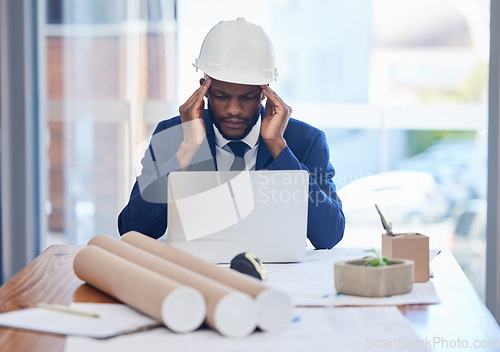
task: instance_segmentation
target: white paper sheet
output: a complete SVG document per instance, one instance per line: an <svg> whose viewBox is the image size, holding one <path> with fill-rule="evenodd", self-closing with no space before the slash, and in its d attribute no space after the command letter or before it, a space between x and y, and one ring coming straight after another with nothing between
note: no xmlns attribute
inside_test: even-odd
<svg viewBox="0 0 500 352"><path fill-rule="evenodd" d="M425 344L414 332L410 324L396 307L344 307L340 308L297 308L294 320L284 329L275 333L255 332L251 335L242 339L232 339L226 338L211 330L199 330L186 334L176 334L164 328L102 340L78 337L67 337L65 351L70 352L106 351L129 352L143 351L154 352L158 351L195 352L220 352L229 351L234 352L254 351L264 352L285 351L289 352L320 351L359 351L372 349L382 351L427 351Z"/></svg>
<svg viewBox="0 0 500 352"><path fill-rule="evenodd" d="M302 297L294 299L294 300L298 306L357 306L392 305L419 304L438 304L440 301L434 288L434 284L430 281L425 283L415 283L412 291L406 294L384 297L363 297L334 293L317 298L307 297Z"/></svg>
<svg viewBox="0 0 500 352"><path fill-rule="evenodd" d="M71 335L86 336L98 338L107 338L139 329L149 328L153 326L160 326L158 322L122 304L73 303L71 306L75 308L97 313L100 317L96 318L81 316L64 313L38 308L34 308L21 310L0 314L0 325L8 327L66 335Z"/></svg>
<svg viewBox="0 0 500 352"><path fill-rule="evenodd" d="M379 298L362 297L336 294L334 282L334 262L363 258L367 254L361 249L335 248L330 251L321 251L321 253L307 252L306 260L302 263L290 264L266 264L267 278L266 284L289 293L292 300L296 306L326 306L367 305L392 305L415 304L436 304L440 302L431 280L425 283L415 283L411 293Z"/></svg>

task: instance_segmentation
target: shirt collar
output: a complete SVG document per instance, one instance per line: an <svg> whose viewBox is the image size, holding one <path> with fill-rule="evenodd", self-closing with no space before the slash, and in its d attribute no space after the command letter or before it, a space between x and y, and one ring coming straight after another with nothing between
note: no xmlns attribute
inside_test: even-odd
<svg viewBox="0 0 500 352"><path fill-rule="evenodd" d="M240 141L244 142L251 148L252 148L257 144L260 134L260 128L261 122L260 115L256 123L248 134L242 139ZM223 147L228 143L232 141L227 139L223 137L218 128L214 126L215 138L216 145L222 148Z"/></svg>

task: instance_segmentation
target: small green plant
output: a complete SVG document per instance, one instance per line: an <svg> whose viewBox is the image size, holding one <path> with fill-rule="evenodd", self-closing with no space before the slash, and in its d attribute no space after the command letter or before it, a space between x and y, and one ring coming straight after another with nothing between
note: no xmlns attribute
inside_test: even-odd
<svg viewBox="0 0 500 352"><path fill-rule="evenodd" d="M370 252L374 253L364 257L363 259L371 259L363 264L365 265L363 266L382 266L389 265L391 264L389 260L374 249L370 249L372 250L367 250L364 252Z"/></svg>

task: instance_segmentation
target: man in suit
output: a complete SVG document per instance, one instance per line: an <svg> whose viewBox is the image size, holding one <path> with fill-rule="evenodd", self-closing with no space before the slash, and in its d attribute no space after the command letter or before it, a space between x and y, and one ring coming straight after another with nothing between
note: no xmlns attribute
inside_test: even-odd
<svg viewBox="0 0 500 352"><path fill-rule="evenodd" d="M273 46L262 28L240 18L235 21L221 22L207 34L195 66L205 73L204 78L200 79L200 86L179 109L180 115L159 123L154 133L149 147L142 161L143 169L134 186L129 202L120 214L118 222L120 234L134 230L156 238L163 236L167 226L167 176L172 170L225 170L234 169L263 170L306 170L310 173L307 236L315 248L331 248L342 239L345 223L341 202L337 195L333 179L335 172L329 161L329 149L323 132L305 123L291 118L292 110L269 85L276 77ZM209 106L205 110L205 97ZM265 108L261 104L265 100Z"/></svg>

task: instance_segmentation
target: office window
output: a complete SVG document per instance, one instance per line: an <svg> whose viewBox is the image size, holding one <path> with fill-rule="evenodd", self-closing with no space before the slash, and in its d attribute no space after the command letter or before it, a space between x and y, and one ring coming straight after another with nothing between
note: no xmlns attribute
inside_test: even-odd
<svg viewBox="0 0 500 352"><path fill-rule="evenodd" d="M347 220L345 237L338 246L380 247L380 236L383 231L374 203L378 205L396 232L419 232L429 236L432 248L450 248L480 295L484 298L485 253L487 104L489 41L489 1L419 0L291 1L210 1L178 0L179 63L179 99L185 99L197 87L199 76L190 66L197 54L205 33L220 20L245 16L249 21L262 25L274 42L279 79L271 85L294 110L294 117L304 120L324 130L329 142L332 162L337 172L335 179L344 207Z"/></svg>
<svg viewBox="0 0 500 352"><path fill-rule="evenodd" d="M458 1L454 0L264 0L249 1L233 0L65 1L47 0L45 25L47 152L47 178L46 211L48 226L45 242L83 243L96 233L117 234L116 217L127 200L150 134L159 121L178 114L178 108L198 86L201 74L192 67L206 32L219 21L242 16L264 28L275 44L278 78L272 86L294 110L294 116L325 130L330 145L331 160L337 172L335 180L344 205L347 220L346 235L340 246L380 247L381 225L373 203L377 203L396 232L414 231L429 235L432 247L451 249L480 294L484 292L487 107L487 88L489 29L489 0Z"/></svg>
<svg viewBox="0 0 500 352"><path fill-rule="evenodd" d="M2 244L2 195L1 186L0 189L0 287L3 283L3 269ZM2 121L1 106L1 102L0 105L0 146L1 144L1 137ZM2 154L0 150L0 185L1 183L1 176L2 164L1 159L2 161ZM1 52L1 48L0 51L0 60L2 60ZM0 88L0 98L1 96L1 86ZM0 82L1 80L1 72L0 74ZM0 64L1 66L1 61Z"/></svg>
<svg viewBox="0 0 500 352"><path fill-rule="evenodd" d="M133 175L132 164L135 145L146 138L144 111L145 103L150 100L169 100L175 95L171 88L175 83L175 24L174 1L164 0L132 1L106 1L48 0L45 4L45 20L42 26L43 36L41 68L45 77L44 93L45 141L45 213L47 217L47 229L42 242L46 245L53 243L70 243L85 244L94 234L103 233L117 235L117 215L126 202L132 186Z"/></svg>

